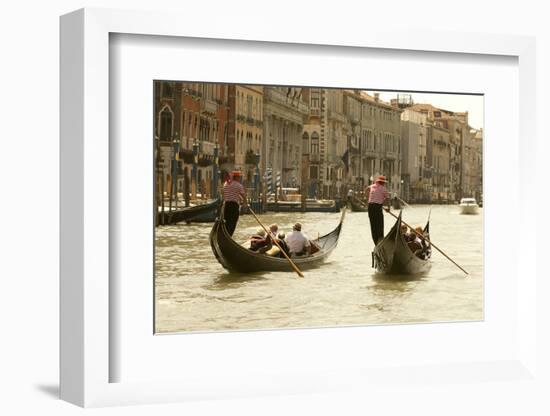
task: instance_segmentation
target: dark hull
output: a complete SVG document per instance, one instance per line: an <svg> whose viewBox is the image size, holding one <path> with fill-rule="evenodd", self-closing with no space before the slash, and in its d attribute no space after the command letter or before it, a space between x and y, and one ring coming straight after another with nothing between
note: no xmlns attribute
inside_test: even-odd
<svg viewBox="0 0 550 416"><path fill-rule="evenodd" d="M375 246L373 254L374 266L377 272L387 274L415 274L424 273L430 270L431 266L430 260L424 260L417 257L409 248L400 231L401 222L401 214L398 219L388 234L384 238L384 239ZM425 228L425 232L429 231L429 222Z"/></svg>
<svg viewBox="0 0 550 416"><path fill-rule="evenodd" d="M367 206L364 206L359 203L360 202L354 201L353 199L349 201L350 208L352 212L368 212L368 210Z"/></svg>
<svg viewBox="0 0 550 416"><path fill-rule="evenodd" d="M217 216L218 211L221 204L219 200L215 200L215 201L205 204L192 207L188 207L164 213L164 221L160 218L161 224L173 224L181 222L185 222L189 223L194 222L214 222ZM162 212L158 215L162 218Z"/></svg>
<svg viewBox="0 0 550 416"><path fill-rule="evenodd" d="M325 207L319 206L310 206L306 205L305 209L302 209L302 204L288 204L266 203L266 211L279 212L340 212L340 207L337 202L334 206Z"/></svg>
<svg viewBox="0 0 550 416"><path fill-rule="evenodd" d="M227 232L222 214L216 221L210 233L210 243L214 254L221 265L228 270L237 272L246 273L264 271L293 271L287 259L283 258L272 257L264 254L258 254L242 246L234 240ZM300 270L318 266L326 260L331 253L336 247L341 230L343 221L345 214L345 209L338 225L332 232L314 240L320 246L320 251L310 256L304 257L293 257L292 260Z"/></svg>

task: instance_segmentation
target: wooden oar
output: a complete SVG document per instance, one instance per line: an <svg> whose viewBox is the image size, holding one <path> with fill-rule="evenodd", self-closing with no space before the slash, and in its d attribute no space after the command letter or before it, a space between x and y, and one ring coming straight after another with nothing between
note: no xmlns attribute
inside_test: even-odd
<svg viewBox="0 0 550 416"><path fill-rule="evenodd" d="M467 275L469 275L469 273L463 268L459 265L453 260L444 252L439 248L436 245L423 235L415 230L414 228L409 225L404 221L401 218L401 222L405 225L417 235L426 241L432 246L435 248L443 255ZM398 219L399 217L394 214L390 211L388 210L384 210L395 218Z"/></svg>
<svg viewBox="0 0 550 416"><path fill-rule="evenodd" d="M282 248L279 244L275 238L271 238L271 239L276 245L280 250L280 251L285 257L287 259L294 270L300 277L305 277L296 265L290 258ZM266 236L270 236L271 235L269 231L263 224L256 215L249 204L247 204L251 214L253 215L256 220L264 230L266 232Z"/></svg>
<svg viewBox="0 0 550 416"><path fill-rule="evenodd" d="M401 202L407 206L408 208L412 208L408 203L399 197L395 194L394 196Z"/></svg>

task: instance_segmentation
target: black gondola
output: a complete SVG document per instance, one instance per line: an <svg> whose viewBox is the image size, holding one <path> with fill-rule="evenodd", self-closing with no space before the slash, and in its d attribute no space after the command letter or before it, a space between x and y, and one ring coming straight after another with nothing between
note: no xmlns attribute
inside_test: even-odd
<svg viewBox="0 0 550 416"><path fill-rule="evenodd" d="M349 200L349 202L350 208L352 212L367 212L368 210L367 206L366 205L362 205L356 200L353 199L353 198Z"/></svg>
<svg viewBox="0 0 550 416"><path fill-rule="evenodd" d="M287 259L256 253L244 247L237 242L228 234L223 217L223 209L221 209L219 218L217 218L210 234L210 243L214 254L221 265L228 270L238 272L245 273L263 271L293 271ZM318 246L319 251L309 256L300 256L292 257L292 261L301 269L305 269L317 266L324 262L337 245L346 211L345 208L342 212L338 226L331 232L312 241Z"/></svg>
<svg viewBox="0 0 550 416"><path fill-rule="evenodd" d="M159 220L162 224L173 224L181 222L191 223L192 222L199 222L203 223L208 222L214 222L217 216L221 203L219 199L214 200L214 201L204 204L179 209L170 211L164 211L164 221L161 217ZM163 214L159 213L160 218Z"/></svg>
<svg viewBox="0 0 550 416"><path fill-rule="evenodd" d="M429 271L431 267L431 263L429 259L431 256L431 249L428 244L427 255L427 259L420 258L414 254L408 246L400 230L401 224L401 212L394 225L387 235L375 246L373 254L373 265L378 273L393 274L414 274L423 273ZM424 235L429 236L429 219L424 229Z"/></svg>

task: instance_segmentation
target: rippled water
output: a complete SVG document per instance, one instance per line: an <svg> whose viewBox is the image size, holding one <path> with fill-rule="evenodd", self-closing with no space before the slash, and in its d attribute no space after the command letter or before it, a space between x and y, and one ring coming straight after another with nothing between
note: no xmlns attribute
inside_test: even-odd
<svg viewBox="0 0 550 416"><path fill-rule="evenodd" d="M483 210L477 215L458 215L458 206L433 206L431 216L431 240L471 274L467 277L454 265L435 250L432 259L432 269L427 275L414 278L402 277L398 279L376 274L371 267L371 253L373 246L367 213L347 212L338 246L321 267L305 271L303 280L292 272L266 272L251 274L228 273L216 260L209 245L208 236L212 224L183 224L156 228L156 305L155 316L157 332L173 332L310 327L349 325L476 320L483 320ZM270 213L259 216L264 224L278 223L280 229L289 232L293 223L298 221L303 224L303 231L313 237L330 231L337 225L340 213ZM413 226L425 224L430 206L414 206L403 211L403 219ZM243 242L258 226L253 216L241 216L234 238ZM385 229L389 231L395 220L385 213Z"/></svg>

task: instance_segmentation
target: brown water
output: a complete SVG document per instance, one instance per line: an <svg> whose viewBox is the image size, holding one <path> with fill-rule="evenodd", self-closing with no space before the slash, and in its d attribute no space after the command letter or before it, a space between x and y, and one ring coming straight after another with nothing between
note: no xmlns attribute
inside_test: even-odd
<svg viewBox="0 0 550 416"><path fill-rule="evenodd" d="M303 280L292 272L264 272L252 274L228 273L216 260L209 245L208 236L212 224L185 224L156 228L156 330L163 333L173 332L284 328L324 327L328 326L478 320L483 319L483 210L477 215L459 215L457 206L433 206L431 214L431 240L471 274L467 276L434 249L431 271L424 276L413 278L403 276L398 280L376 274L371 267L371 253L373 246L367 213L347 212L338 246L321 267L305 271ZM303 231L311 237L328 232L337 225L340 213L300 213L294 214L270 213L259 216L264 224L278 223L280 229L289 232L293 223L298 221L303 224ZM403 211L403 219L413 226L425 224L430 206L414 206ZM242 242L259 227L252 216L241 216L234 238ZM385 229L389 231L395 220L385 213Z"/></svg>

